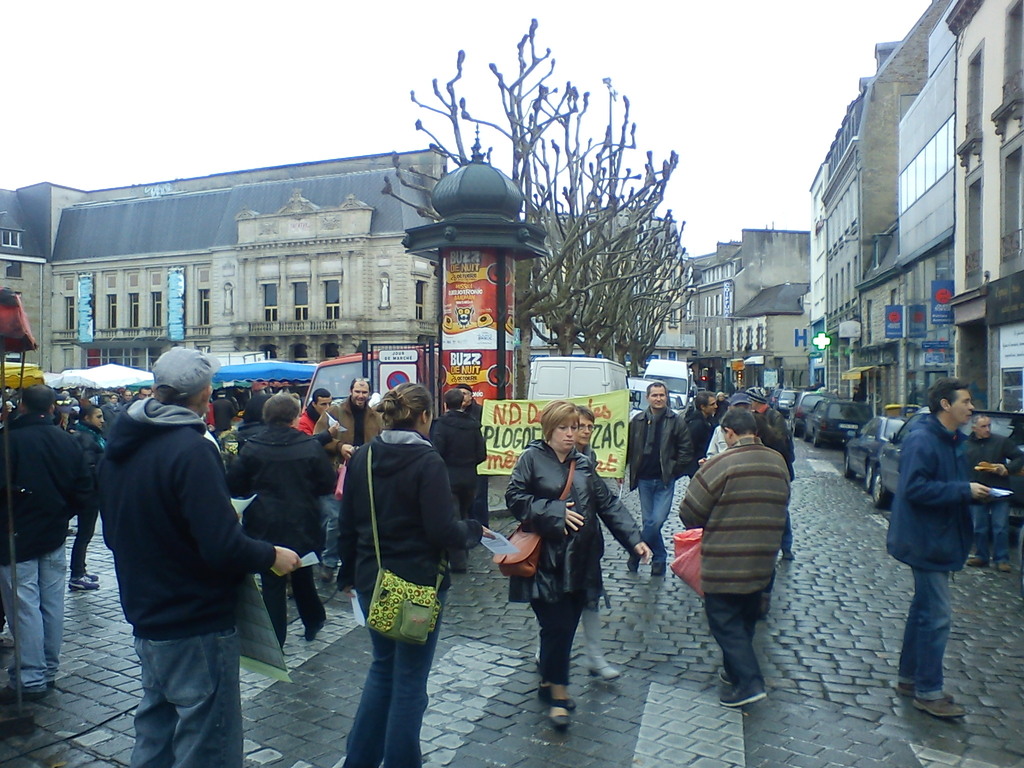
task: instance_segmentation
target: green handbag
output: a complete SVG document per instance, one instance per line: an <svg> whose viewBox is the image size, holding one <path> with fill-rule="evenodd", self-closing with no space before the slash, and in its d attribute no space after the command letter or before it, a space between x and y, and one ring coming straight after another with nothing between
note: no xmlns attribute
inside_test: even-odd
<svg viewBox="0 0 1024 768"><path fill-rule="evenodd" d="M383 568L381 560L372 477L372 451L367 447L367 476L373 534L378 568L378 572L367 615L367 627L384 636L397 641L421 645L425 643L430 632L434 631L441 607L438 593L446 568L445 558L440 561L436 584L432 586L414 584Z"/></svg>

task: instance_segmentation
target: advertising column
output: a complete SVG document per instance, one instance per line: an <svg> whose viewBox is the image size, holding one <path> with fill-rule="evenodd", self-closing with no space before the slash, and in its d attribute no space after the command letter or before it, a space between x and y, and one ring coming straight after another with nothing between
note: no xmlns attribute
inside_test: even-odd
<svg viewBox="0 0 1024 768"><path fill-rule="evenodd" d="M463 249L453 248L444 252L444 308L442 322L441 359L443 390L462 383L471 386L475 400L492 400L498 397L500 365L504 367L506 383L511 381L514 331L511 319L514 315L514 278L512 269L504 269L505 277L506 322L504 330L504 359L499 362L499 275L502 271L498 260L505 257L495 248Z"/></svg>

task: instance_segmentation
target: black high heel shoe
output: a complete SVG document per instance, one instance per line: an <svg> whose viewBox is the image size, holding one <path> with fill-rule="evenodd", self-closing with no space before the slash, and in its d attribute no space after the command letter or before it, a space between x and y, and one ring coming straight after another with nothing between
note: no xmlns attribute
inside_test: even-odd
<svg viewBox="0 0 1024 768"><path fill-rule="evenodd" d="M572 707L567 706L572 702L569 700L552 699L551 703L552 705L548 715L549 721L554 729L558 731L565 731L569 727L571 720L569 711Z"/></svg>
<svg viewBox="0 0 1024 768"><path fill-rule="evenodd" d="M576 709L576 704L574 700L570 698L562 699L554 699L552 696L550 683L541 683L538 689L538 698L543 702L553 706L560 706L571 711Z"/></svg>

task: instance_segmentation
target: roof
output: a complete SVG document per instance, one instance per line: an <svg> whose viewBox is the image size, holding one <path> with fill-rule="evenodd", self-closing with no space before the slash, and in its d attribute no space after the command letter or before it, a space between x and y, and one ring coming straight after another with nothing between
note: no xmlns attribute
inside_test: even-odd
<svg viewBox="0 0 1024 768"><path fill-rule="evenodd" d="M803 298L809 291L809 283L787 283L762 289L751 301L734 313L738 317L755 317L769 315L799 315L804 313Z"/></svg>
<svg viewBox="0 0 1024 768"><path fill-rule="evenodd" d="M11 248L0 245L0 255L39 257L45 256L40 243L40 239L31 227L27 217L19 201L18 192L7 190L0 190L0 229L6 229L22 231L21 248Z"/></svg>
<svg viewBox="0 0 1024 768"><path fill-rule="evenodd" d="M282 210L297 188L302 196L321 208L337 208L350 195L372 207L371 235L401 234L408 228L428 223L409 206L382 192L386 178L395 173L392 168L303 178L291 178L243 183L226 188L99 203L85 203L66 208L62 214L52 261L56 261L153 253L198 251L235 245L237 241L236 215L244 209L267 215ZM411 191L402 189L403 196L412 197Z"/></svg>

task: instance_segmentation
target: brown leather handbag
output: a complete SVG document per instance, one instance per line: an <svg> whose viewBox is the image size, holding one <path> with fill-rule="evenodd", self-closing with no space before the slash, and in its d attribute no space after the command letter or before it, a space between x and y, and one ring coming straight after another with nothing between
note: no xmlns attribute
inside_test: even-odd
<svg viewBox="0 0 1024 768"><path fill-rule="evenodd" d="M514 554L495 555L492 560L499 565L500 572L506 576L514 576L528 578L533 577L537 570L539 562L541 545L541 538L539 534L523 530L521 523L508 539L519 551ZM567 481L558 500L565 500L571 491L575 470L575 460L569 466Z"/></svg>

